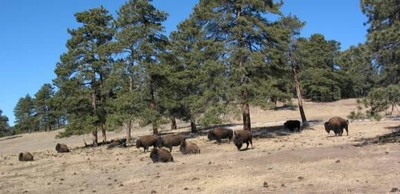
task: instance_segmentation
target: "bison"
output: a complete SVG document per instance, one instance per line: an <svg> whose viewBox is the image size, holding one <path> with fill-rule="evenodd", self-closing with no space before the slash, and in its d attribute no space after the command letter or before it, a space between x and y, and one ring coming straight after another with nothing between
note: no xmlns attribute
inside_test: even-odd
<svg viewBox="0 0 400 194"><path fill-rule="evenodd" d="M240 150L244 142L245 143L247 144L246 148L247 150L250 142L252 148L253 148L252 139L252 135L250 131L246 130L236 130L234 133L235 137L234 138L234 143L238 150Z"/></svg>
<svg viewBox="0 0 400 194"><path fill-rule="evenodd" d="M155 148L153 148L150 154L150 158L152 159L153 163L160 162L172 162L174 161L172 156L170 152L167 150L163 148L158 149L156 146Z"/></svg>
<svg viewBox="0 0 400 194"><path fill-rule="evenodd" d="M295 131L296 128L298 133L299 132L301 131L301 122L298 120L288 120L284 123L284 127L288 129L292 132Z"/></svg>
<svg viewBox="0 0 400 194"><path fill-rule="evenodd" d="M19 155L19 161L33 161L33 155L29 152L21 152Z"/></svg>
<svg viewBox="0 0 400 194"><path fill-rule="evenodd" d="M180 145L185 141L185 137L179 134L175 135L176 134L169 134L171 135L167 135L158 138L157 144L159 148L164 147L169 148L170 153L171 151L173 146L178 146Z"/></svg>
<svg viewBox="0 0 400 194"><path fill-rule="evenodd" d="M179 149L180 149L181 153L184 154L200 154L200 150L198 146L197 145L197 144L189 142L183 141Z"/></svg>
<svg viewBox="0 0 400 194"><path fill-rule="evenodd" d="M111 149L115 147L127 147L127 143L125 138L121 138L123 139L115 139L111 140L111 142L107 147L107 149Z"/></svg>
<svg viewBox="0 0 400 194"><path fill-rule="evenodd" d="M55 148L58 153L63 153L68 152L70 151L67 145L65 144L57 143L56 147Z"/></svg>
<svg viewBox="0 0 400 194"><path fill-rule="evenodd" d="M144 148L144 152L146 152L150 146L153 146L155 148L157 146L158 136L156 135L147 135L140 137L136 142L136 147L138 148L142 147Z"/></svg>
<svg viewBox="0 0 400 194"><path fill-rule="evenodd" d="M331 130L334 131L335 135L338 136L342 136L343 130L344 129L346 129L347 136L348 134L348 129L349 121L344 119L340 117L332 117L326 122L324 124L325 129L327 133L330 133Z"/></svg>
<svg viewBox="0 0 400 194"><path fill-rule="evenodd" d="M215 139L218 143L219 144L221 143L221 139L228 139L228 142L229 144L233 137L233 130L228 128L217 128L210 130L208 133L208 138L210 141Z"/></svg>

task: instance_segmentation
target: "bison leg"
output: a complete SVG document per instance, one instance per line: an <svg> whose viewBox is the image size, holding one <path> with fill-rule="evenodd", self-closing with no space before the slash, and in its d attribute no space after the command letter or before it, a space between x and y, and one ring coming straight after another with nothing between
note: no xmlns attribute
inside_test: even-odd
<svg viewBox="0 0 400 194"><path fill-rule="evenodd" d="M218 143L219 146L221 143L221 138L216 138L216 139Z"/></svg>

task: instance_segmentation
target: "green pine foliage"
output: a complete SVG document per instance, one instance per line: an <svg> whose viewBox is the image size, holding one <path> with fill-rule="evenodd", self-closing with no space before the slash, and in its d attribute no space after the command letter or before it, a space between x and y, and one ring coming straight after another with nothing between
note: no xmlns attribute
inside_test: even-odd
<svg viewBox="0 0 400 194"><path fill-rule="evenodd" d="M316 101L335 101L342 98L341 84L343 77L340 72L341 72L340 66L335 63L335 59L340 55L339 49L340 47L338 41L327 41L323 35L319 34L313 34L309 39L301 38L298 41L296 52L297 60L299 67L299 77L304 97Z"/></svg>
<svg viewBox="0 0 400 194"><path fill-rule="evenodd" d="M400 24L400 8L398 0L382 0L378 1L374 0L361 0L361 7L363 12L368 18L367 24L369 24L367 45L371 51L373 64L379 68L382 74L381 83L385 85L392 84L400 84L400 77L398 72L400 72L400 66L398 65L400 62L400 30L399 32Z"/></svg>
<svg viewBox="0 0 400 194"><path fill-rule="evenodd" d="M130 93L125 97L139 98L138 105L133 105L125 104L125 110L130 106L140 107L140 114L133 114L129 117L130 112L124 112L122 117L130 119L140 116L140 120L143 125L152 124L154 134L158 133L159 122L161 118L162 107L159 92L162 84L165 80L165 76L163 70L161 60L161 56L165 51L169 39L163 34L164 30L162 23L166 20L167 16L165 12L157 10L148 0L128 0L120 9L118 13L118 17L115 22L117 30L115 47L122 57L122 62L121 69L117 72L125 72L129 85L125 86ZM132 95L138 95L137 97Z"/></svg>
<svg viewBox="0 0 400 194"><path fill-rule="evenodd" d="M64 100L64 106L67 110L67 114L68 124L65 131L60 136L66 136L82 134L92 132L94 136L93 144L97 144L97 130L102 129L104 135L107 115L107 101L109 97L109 92L106 83L111 70L112 61L111 56L110 43L113 37L114 31L111 25L112 17L105 8L101 7L81 12L75 14L76 20L83 25L75 29L69 29L68 31L71 37L67 42L67 52L60 57L60 63L58 63L55 72L57 77L54 81L55 85L59 88Z"/></svg>
<svg viewBox="0 0 400 194"><path fill-rule="evenodd" d="M16 121L16 123L15 127L16 133L24 133L28 132L30 133L38 130L38 121L36 118L36 114L37 112L34 105L34 100L28 93L26 96L19 99L15 108L14 109L14 113Z"/></svg>
<svg viewBox="0 0 400 194"><path fill-rule="evenodd" d="M53 129L55 124L57 123L56 117L53 112L53 108L51 102L51 100L54 95L53 87L49 84L44 84L35 95L34 105L36 110L36 117L38 121L39 129L40 130L49 131Z"/></svg>
<svg viewBox="0 0 400 194"><path fill-rule="evenodd" d="M1 114L4 112L0 109L0 137L7 136L7 135L11 135L13 134L8 122L9 120L7 116Z"/></svg>

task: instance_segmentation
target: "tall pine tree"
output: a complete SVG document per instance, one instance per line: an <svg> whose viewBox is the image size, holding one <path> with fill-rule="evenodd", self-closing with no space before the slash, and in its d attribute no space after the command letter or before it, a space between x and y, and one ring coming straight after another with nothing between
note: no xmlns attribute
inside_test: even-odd
<svg viewBox="0 0 400 194"><path fill-rule="evenodd" d="M127 90L130 93L128 98L133 97L132 95L137 95L141 100L138 102L147 106L138 105L141 109L141 119L143 124L152 124L153 134L158 134L158 126L161 116L157 90L162 81L158 79L158 72L161 67L160 58L168 43L168 38L163 34L164 30L162 23L167 19L167 13L158 10L151 4L152 0L129 0L122 6L118 12L118 17L116 21L116 25L118 29L117 38L117 47L120 51L124 65L119 67L126 73L128 83ZM125 110L129 109L129 104L125 104ZM136 103L137 101L133 100L128 103ZM132 104L131 106L137 107L137 105ZM133 114L128 111L127 114Z"/></svg>
<svg viewBox="0 0 400 194"><path fill-rule="evenodd" d="M243 127L246 130L251 130L250 111L250 103L256 102L260 104L262 101L266 103L271 100L267 97L259 98L265 94L271 89L274 81L271 76L279 71L278 63L271 62L271 53L279 43L273 28L269 27L275 23L277 17L282 15L279 10L282 3L275 3L271 0L267 1L263 0L226 1L222 0L201 0L199 3L199 17L206 22L204 26L206 37L215 41L223 43L224 51L220 58L223 62L225 66L225 75L229 80L226 84L232 89L233 99L242 109ZM271 16L270 21L265 16Z"/></svg>
<svg viewBox="0 0 400 194"><path fill-rule="evenodd" d="M81 12L75 14L76 20L83 25L75 29L69 29L68 31L71 37L67 42L67 47L68 51L61 56L60 63L58 63L55 72L57 77L54 81L55 85L60 88L66 99L65 106L68 110L68 124L63 135L66 136L91 132L93 136L93 144L97 145L98 141L97 130L102 129L104 141L106 140L105 131L106 115L106 103L108 92L105 88L105 81L108 77L111 69L111 61L109 49L109 44L113 37L114 31L111 25L112 17L105 8L101 7Z"/></svg>
<svg viewBox="0 0 400 194"><path fill-rule="evenodd" d="M372 52L372 59L373 65L381 71L382 75L381 83L385 85L394 84L400 84L400 75L399 77L400 67L398 64L400 63L400 30L399 32L400 24L400 8L398 0L361 0L361 7L364 14L368 17L368 21L366 22L369 26L367 37L367 45Z"/></svg>

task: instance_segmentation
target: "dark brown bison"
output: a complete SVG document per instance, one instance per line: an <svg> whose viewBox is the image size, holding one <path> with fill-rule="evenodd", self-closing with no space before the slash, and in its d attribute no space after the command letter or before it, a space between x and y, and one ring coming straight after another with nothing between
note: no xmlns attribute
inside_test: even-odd
<svg viewBox="0 0 400 194"><path fill-rule="evenodd" d="M233 141L234 141L235 146L240 150L244 142L245 143L247 144L246 148L247 150L250 142L252 148L253 148L252 139L252 135L250 131L246 130L235 130L234 133L235 136Z"/></svg>
<svg viewBox="0 0 400 194"><path fill-rule="evenodd" d="M164 147L169 148L169 150L171 153L173 145L174 146L179 146L185 141L185 137L179 134L175 135L176 134L169 134L171 135L166 135L162 137L159 137L158 140L157 144L159 148Z"/></svg>
<svg viewBox="0 0 400 194"><path fill-rule="evenodd" d="M289 131L294 132L296 128L297 130L295 131L300 132L301 130L301 122L298 120L287 120L284 124L284 126L285 128L291 130Z"/></svg>
<svg viewBox="0 0 400 194"><path fill-rule="evenodd" d="M125 138L121 138L123 139L115 139L111 140L110 144L107 147L107 149L111 149L117 147L127 147L127 143Z"/></svg>
<svg viewBox="0 0 400 194"><path fill-rule="evenodd" d="M221 143L221 139L228 139L228 142L229 144L233 137L233 130L228 128L214 128L216 129L211 129L208 133L208 138L211 142L211 140L216 140L218 143L219 144Z"/></svg>
<svg viewBox="0 0 400 194"><path fill-rule="evenodd" d="M19 155L19 161L33 161L33 155L29 152L21 152Z"/></svg>
<svg viewBox="0 0 400 194"><path fill-rule="evenodd" d="M136 142L136 147L138 148L142 147L144 148L144 152L146 152L150 146L156 147L157 146L158 136L156 135L147 135L140 137Z"/></svg>
<svg viewBox="0 0 400 194"><path fill-rule="evenodd" d="M63 153L68 152L70 151L67 145L65 144L57 143L56 147L55 148L58 153Z"/></svg>
<svg viewBox="0 0 400 194"><path fill-rule="evenodd" d="M160 162L172 162L174 161L172 156L170 152L167 150L163 148L158 149L156 146L155 148L153 148L150 154L150 158L152 159L153 163Z"/></svg>
<svg viewBox="0 0 400 194"><path fill-rule="evenodd" d="M180 147L180 150L182 154L200 154L200 150L198 146L197 145L197 144L189 142L183 141Z"/></svg>
<svg viewBox="0 0 400 194"><path fill-rule="evenodd" d="M346 129L347 136L348 134L348 129L349 121L344 119L340 117L332 117L326 122L324 124L325 129L327 133L330 133L331 129L335 134L337 136L342 136L343 130L344 129Z"/></svg>

